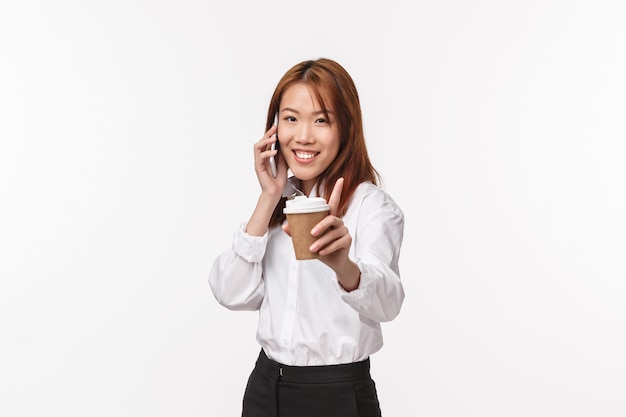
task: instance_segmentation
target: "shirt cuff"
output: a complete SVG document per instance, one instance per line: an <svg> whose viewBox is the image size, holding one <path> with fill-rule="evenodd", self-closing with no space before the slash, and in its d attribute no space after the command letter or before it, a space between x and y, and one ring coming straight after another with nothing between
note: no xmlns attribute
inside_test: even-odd
<svg viewBox="0 0 626 417"><path fill-rule="evenodd" d="M374 291L374 284L380 274L372 267L359 261L355 261L361 272L359 285L356 289L349 292L344 289L339 283L337 283L343 300L352 306L358 311L366 311L370 306L373 298L372 296Z"/></svg>
<svg viewBox="0 0 626 417"><path fill-rule="evenodd" d="M268 240L268 231L262 236L254 236L250 235L245 232L247 223L242 223L239 229L234 233L232 249L239 256L248 262L255 263L260 263L264 256Z"/></svg>

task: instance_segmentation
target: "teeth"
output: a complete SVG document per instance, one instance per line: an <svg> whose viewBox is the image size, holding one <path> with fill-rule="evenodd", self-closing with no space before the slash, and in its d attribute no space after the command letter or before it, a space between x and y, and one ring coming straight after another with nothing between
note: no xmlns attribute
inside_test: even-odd
<svg viewBox="0 0 626 417"><path fill-rule="evenodd" d="M305 159L309 159L313 158L316 154L315 153L311 153L303 152L297 151L299 152L295 152L295 153L298 158Z"/></svg>

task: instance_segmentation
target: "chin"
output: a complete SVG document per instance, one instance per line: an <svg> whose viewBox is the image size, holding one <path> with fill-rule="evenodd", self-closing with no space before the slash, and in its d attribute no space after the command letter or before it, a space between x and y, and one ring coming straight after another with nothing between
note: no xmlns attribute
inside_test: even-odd
<svg viewBox="0 0 626 417"><path fill-rule="evenodd" d="M317 179L319 176L319 174L315 174L304 172L301 171L303 170L293 170L294 169L291 170L294 176L295 177L299 180L304 181L308 181Z"/></svg>

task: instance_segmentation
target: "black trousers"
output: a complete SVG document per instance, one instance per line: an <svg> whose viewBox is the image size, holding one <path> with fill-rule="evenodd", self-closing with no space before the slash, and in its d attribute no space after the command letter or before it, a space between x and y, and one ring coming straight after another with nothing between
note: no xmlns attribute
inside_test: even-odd
<svg viewBox="0 0 626 417"><path fill-rule="evenodd" d="M381 417L381 413L375 384L370 375L370 359L355 363L325 366L311 366L303 367L282 365L268 358L262 349L255 366L249 378L243 400L242 417Z"/></svg>

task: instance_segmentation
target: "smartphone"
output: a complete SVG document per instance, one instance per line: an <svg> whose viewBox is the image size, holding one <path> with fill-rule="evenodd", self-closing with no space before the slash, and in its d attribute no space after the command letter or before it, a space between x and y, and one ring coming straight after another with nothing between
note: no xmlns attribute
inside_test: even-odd
<svg viewBox="0 0 626 417"><path fill-rule="evenodd" d="M277 171L275 157L271 155L269 162L270 162L270 166L273 177L276 178L277 176ZM275 135L276 141L272 143L270 149L273 150L277 149L278 140L277 131L276 131ZM274 120L274 125L278 126L278 114L276 114Z"/></svg>

